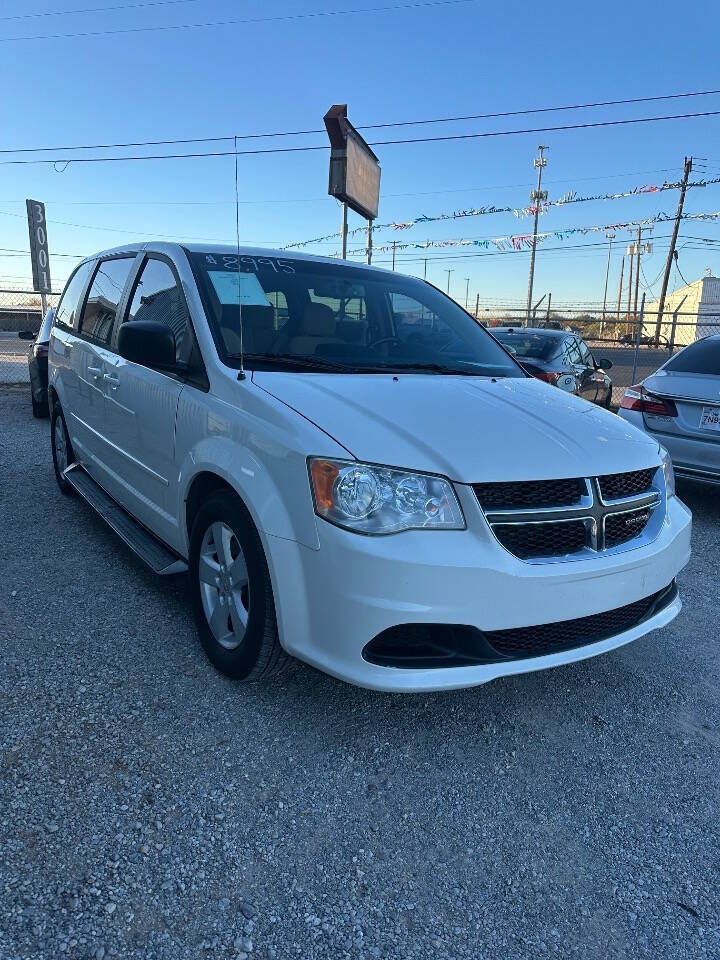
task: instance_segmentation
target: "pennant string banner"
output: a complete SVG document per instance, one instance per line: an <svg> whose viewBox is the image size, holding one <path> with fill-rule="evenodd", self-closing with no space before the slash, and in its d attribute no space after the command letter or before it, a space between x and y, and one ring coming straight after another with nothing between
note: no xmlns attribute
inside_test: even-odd
<svg viewBox="0 0 720 960"><path fill-rule="evenodd" d="M424 250L434 248L463 247L476 247L484 249L494 248L501 251L512 250L518 251L531 248L533 244L533 234L521 234L493 238L479 239L454 239L418 242L396 242L373 246L373 252L386 252L410 249ZM568 228L536 234L538 245L549 238L562 241L570 237L608 231L623 230L635 230L638 226L647 227L658 223L672 221L676 218L674 214L661 213L653 217L638 221L631 221L586 227ZM681 219L693 221L715 221L720 219L720 211L696 214L682 214ZM349 251L350 255L359 255L365 253L365 247Z"/></svg>
<svg viewBox="0 0 720 960"><path fill-rule="evenodd" d="M388 229L398 231L404 231L423 224L503 213L510 213L520 219L535 215L536 205L519 208L489 205L430 216L422 215L406 221L396 221L380 224L373 224L372 231ZM682 185L679 181L660 185L649 185L637 186L621 192L579 196L572 190L555 200L547 201L539 205L538 210L541 215L546 214L551 208L586 202L614 200L680 189ZM342 234L335 232L327 235L287 245L282 249L294 249L339 238ZM687 188L698 188L720 183L720 177L705 179L688 182ZM366 225L348 231L348 237L367 232Z"/></svg>

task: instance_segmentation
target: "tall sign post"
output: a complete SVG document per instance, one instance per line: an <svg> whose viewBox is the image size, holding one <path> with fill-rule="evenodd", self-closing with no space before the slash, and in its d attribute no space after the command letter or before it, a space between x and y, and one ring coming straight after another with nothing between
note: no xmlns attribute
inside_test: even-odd
<svg viewBox="0 0 720 960"><path fill-rule="evenodd" d="M49 260L47 228L44 203L27 198L26 203L28 222L33 284L33 289L41 294L43 317L47 309L46 295L52 291L51 282Z"/></svg>
<svg viewBox="0 0 720 960"><path fill-rule="evenodd" d="M331 145L328 193L342 202L342 259L347 258L347 213L348 207L368 220L367 245L367 263L372 261L372 222L378 215L381 170L378 159L365 140L347 119L347 104L339 104L331 107L323 118Z"/></svg>

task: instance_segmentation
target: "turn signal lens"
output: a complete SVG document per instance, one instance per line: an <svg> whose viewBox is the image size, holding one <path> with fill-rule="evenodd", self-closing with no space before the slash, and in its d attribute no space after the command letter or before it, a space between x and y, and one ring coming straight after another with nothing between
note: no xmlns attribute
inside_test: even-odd
<svg viewBox="0 0 720 960"><path fill-rule="evenodd" d="M334 483L339 473L338 467L330 461L320 459L310 460L310 470L316 507L327 511L333 507L333 497L332 492Z"/></svg>
<svg viewBox="0 0 720 960"><path fill-rule="evenodd" d="M318 458L309 458L309 470L316 512L321 517L343 528L366 534L388 534L410 529L464 529L465 521L455 493L449 481L441 477L350 461L331 461Z"/></svg>

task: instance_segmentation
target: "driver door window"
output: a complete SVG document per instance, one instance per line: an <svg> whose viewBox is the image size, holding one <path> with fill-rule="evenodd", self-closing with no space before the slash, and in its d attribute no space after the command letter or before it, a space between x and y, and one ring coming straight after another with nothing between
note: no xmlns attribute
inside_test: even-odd
<svg viewBox="0 0 720 960"><path fill-rule="evenodd" d="M189 362L193 347L193 339L189 315L184 296L169 265L164 261L151 258L144 265L137 281L125 322L145 320L162 323L171 329L175 338L177 363L185 366Z"/></svg>

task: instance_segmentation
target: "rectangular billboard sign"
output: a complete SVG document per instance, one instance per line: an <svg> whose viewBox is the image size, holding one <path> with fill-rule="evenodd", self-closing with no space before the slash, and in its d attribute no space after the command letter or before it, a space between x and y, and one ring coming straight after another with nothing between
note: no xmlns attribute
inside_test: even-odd
<svg viewBox="0 0 720 960"><path fill-rule="evenodd" d="M26 203L28 221L33 282L33 289L38 292L45 293L51 293L51 282L49 260L47 228L44 203L27 198Z"/></svg>
<svg viewBox="0 0 720 960"><path fill-rule="evenodd" d="M347 105L334 105L324 118L331 146L329 185L329 194L346 203L352 209L365 218L372 220L378 215L381 170L377 157L363 138L347 119Z"/></svg>

